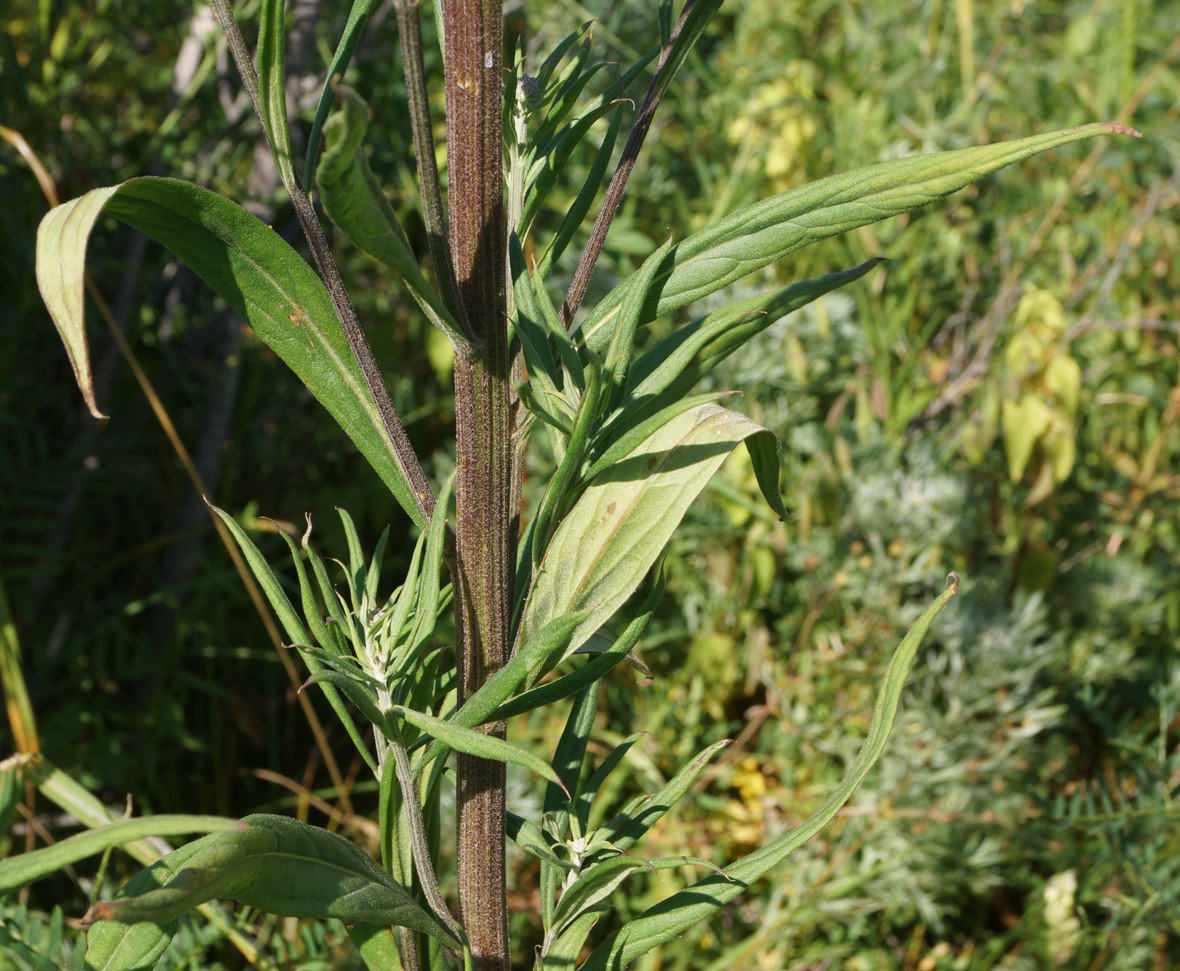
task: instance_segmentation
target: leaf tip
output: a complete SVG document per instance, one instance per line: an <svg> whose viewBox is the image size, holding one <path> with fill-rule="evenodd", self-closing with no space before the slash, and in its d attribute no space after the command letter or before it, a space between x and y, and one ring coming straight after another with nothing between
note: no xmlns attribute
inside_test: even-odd
<svg viewBox="0 0 1180 971"><path fill-rule="evenodd" d="M953 571L947 574L945 589L951 590L952 594L957 593L960 585L961 579L960 575L957 572Z"/></svg>
<svg viewBox="0 0 1180 971"><path fill-rule="evenodd" d="M1111 134L1127 135L1138 138L1143 137L1141 132L1125 124L1116 122L1110 122L1105 126Z"/></svg>

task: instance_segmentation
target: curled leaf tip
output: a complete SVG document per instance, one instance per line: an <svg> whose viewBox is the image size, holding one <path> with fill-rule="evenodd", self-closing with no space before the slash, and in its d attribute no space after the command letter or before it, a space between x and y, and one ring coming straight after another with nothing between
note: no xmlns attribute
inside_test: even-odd
<svg viewBox="0 0 1180 971"><path fill-rule="evenodd" d="M956 572L952 571L947 576L945 589L952 589L956 594L961 580L960 575Z"/></svg>

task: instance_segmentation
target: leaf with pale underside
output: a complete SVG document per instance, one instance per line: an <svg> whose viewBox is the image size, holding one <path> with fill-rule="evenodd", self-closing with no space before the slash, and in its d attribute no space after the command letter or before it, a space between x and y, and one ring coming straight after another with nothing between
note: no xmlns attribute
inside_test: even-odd
<svg viewBox="0 0 1180 971"><path fill-rule="evenodd" d="M673 418L628 455L603 472L584 491L555 532L528 597L521 623L521 640L526 643L555 618L577 611L590 611L589 618L577 628L563 656L567 658L618 610L646 575L690 505L735 446L753 435L770 433L746 417L713 404L703 404Z"/></svg>

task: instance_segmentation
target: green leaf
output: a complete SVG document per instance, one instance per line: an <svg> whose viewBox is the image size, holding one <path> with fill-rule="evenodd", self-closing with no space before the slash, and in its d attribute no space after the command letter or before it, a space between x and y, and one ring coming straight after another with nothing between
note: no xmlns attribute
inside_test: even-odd
<svg viewBox="0 0 1180 971"><path fill-rule="evenodd" d="M580 610L591 614L571 639L566 657L580 646L620 608L649 570L689 506L737 443L765 430L744 416L706 403L680 415L655 432L631 454L600 474L579 498L555 532L528 597L521 623L522 638L527 641L554 618Z"/></svg>
<svg viewBox="0 0 1180 971"><path fill-rule="evenodd" d="M285 0L262 0L260 14L257 50L257 68L261 109L261 119L281 181L292 196L298 189L293 165L286 104L285 59L286 30L284 20Z"/></svg>
<svg viewBox="0 0 1180 971"><path fill-rule="evenodd" d="M111 919L104 919L90 927L86 934L85 971L151 971L168 946L177 929L177 919L158 922L127 922ZM197 840L157 861L129 881L116 896L116 902L135 898L157 890L175 877L183 866L197 851L203 840Z"/></svg>
<svg viewBox="0 0 1180 971"><path fill-rule="evenodd" d="M592 866L581 874L572 886L567 889L558 903L554 916L553 932L558 934L578 917L602 904L625 879L637 870L655 871L652 863L642 858L622 856L614 856Z"/></svg>
<svg viewBox="0 0 1180 971"><path fill-rule="evenodd" d="M708 747L695 758L680 769L675 776L651 796L638 801L600 827L599 831L605 841L619 851L626 851L643 837L649 829L673 807L685 794L715 754L730 744L730 740L722 739Z"/></svg>
<svg viewBox="0 0 1180 971"><path fill-rule="evenodd" d="M585 618L586 614L577 613L552 620L535 638L525 642L506 664L488 678L484 685L468 698L450 721L464 727L473 728L488 721L497 706L506 701L519 686L527 682L553 655L564 653L573 632Z"/></svg>
<svg viewBox="0 0 1180 971"><path fill-rule="evenodd" d="M649 323L651 319L643 316L647 298L666 256L672 249L673 241L668 238L641 266L631 278L634 282L626 295L614 323L615 330L605 355L607 378L611 391L611 404L616 404L626 382L636 331L641 324Z"/></svg>
<svg viewBox="0 0 1180 971"><path fill-rule="evenodd" d="M337 420L416 523L424 522L411 488L340 325L325 286L299 254L266 225L237 204L210 191L179 180L145 177L91 192L50 211L39 226L37 245L37 278L41 293L66 346L87 406L97 416L84 333L83 281L86 245L98 217L105 211L167 246L222 297L288 365Z"/></svg>
<svg viewBox="0 0 1180 971"><path fill-rule="evenodd" d="M487 721L498 721L551 704L572 695L600 679L629 654L646 628L663 593L665 581L661 570L655 585L634 619L619 638L605 651L586 664L569 674L531 689L504 703L488 717Z"/></svg>
<svg viewBox="0 0 1180 971"><path fill-rule="evenodd" d="M538 274L542 282L548 278L555 263L565 251L577 231L581 229L588 213L601 187L603 178L610 161L624 117L623 110L617 110L612 117L607 131L574 201L563 217L560 226L548 245L538 265Z"/></svg>
<svg viewBox="0 0 1180 971"><path fill-rule="evenodd" d="M211 505L211 509L217 514L234 538L287 635L289 641L298 651L314 682L320 685L327 699L365 760L372 768L373 759L336 689L352 683L348 678L327 677L323 659L305 645L307 631L277 578L261 552L238 523L225 511ZM302 567L290 538L280 529L290 548L300 570L303 586ZM321 623L319 634L330 638L325 626ZM318 618L318 611L312 603L311 614ZM325 652L334 653L332 647L326 647Z"/></svg>
<svg viewBox="0 0 1180 971"><path fill-rule="evenodd" d="M341 85L337 91L342 106L325 124L324 131L329 143L320 164L317 185L324 208L329 217L359 248L396 271L431 322L450 337L458 347L468 347L468 341L437 292L430 286L418 265L403 228L370 167L363 146L368 120L368 105L354 92Z"/></svg>
<svg viewBox="0 0 1180 971"><path fill-rule="evenodd" d="M604 435L615 440L624 432L684 395L725 358L786 315L861 277L883 260L875 258L852 269L806 280L726 306L675 331L637 359L628 374L627 405L605 425Z"/></svg>
<svg viewBox="0 0 1180 971"><path fill-rule="evenodd" d="M104 852L108 848L147 837L158 837L232 830L239 825L237 820L222 817L189 815L161 815L122 821L99 827L61 841L52 846L19 855L0 861L0 895L12 891L90 856Z"/></svg>
<svg viewBox="0 0 1180 971"><path fill-rule="evenodd" d="M695 301L812 242L915 209L959 189L1006 166L1073 141L1106 134L1139 134L1126 126L1113 123L1098 123L993 145L900 159L825 178L747 206L690 236L673 247L650 295L643 316L650 321ZM615 318L634 283L630 279L619 285L601 302L583 328L585 345L598 352L609 343Z"/></svg>
<svg viewBox="0 0 1180 971"><path fill-rule="evenodd" d="M541 830L536 824L513 813L506 812L506 831L508 836L523 850L553 866L566 870L572 870L578 868L572 862L561 859L547 843Z"/></svg>
<svg viewBox="0 0 1180 971"><path fill-rule="evenodd" d="M583 971L604 971L608 968L624 968L655 947L681 934L733 899L820 831L833 819L880 756L891 731L903 688L919 647L935 617L958 590L959 576L951 573L945 590L920 616L893 655L877 699L867 736L858 756L830 797L805 823L726 868L718 875L707 877L651 907L600 944L582 966Z"/></svg>
<svg viewBox="0 0 1180 971"><path fill-rule="evenodd" d="M578 148L597 120L613 108L617 111L621 101L614 99L585 112L575 121L561 129L541 150L542 154L532 163L526 176L528 190L516 232L523 236L528 233L536 216L558 180L574 150ZM582 83L605 64L604 62L588 72Z"/></svg>
<svg viewBox="0 0 1180 971"><path fill-rule="evenodd" d="M349 934L368 971L402 971L402 964L397 944L397 936L391 927L369 924L357 924L347 928Z"/></svg>
<svg viewBox="0 0 1180 971"><path fill-rule="evenodd" d="M564 788L559 776L550 765L538 756L503 739L416 711L395 704L391 710L412 725L458 752L494 761L517 764Z"/></svg>
<svg viewBox="0 0 1180 971"><path fill-rule="evenodd" d="M317 157L322 130L330 112L335 96L335 87L346 71L370 16L376 5L376 0L353 0L347 21L339 43L330 63L308 138L303 175L303 184L308 187L314 186Z"/></svg>
<svg viewBox="0 0 1180 971"><path fill-rule="evenodd" d="M578 792L573 804L573 811L577 818L582 832L587 830L592 804L599 790L613 771L621 762L633 745L647 733L642 731L633 734L617 745L595 770Z"/></svg>
<svg viewBox="0 0 1180 971"><path fill-rule="evenodd" d="M254 815L243 818L241 830L207 836L181 849L183 861L160 887L137 896L94 905L86 919L166 923L212 897L227 897L272 914L302 918L334 917L346 922L404 926L435 937L454 948L459 943L442 923L422 908L356 845L336 834L281 816Z"/></svg>
<svg viewBox="0 0 1180 971"><path fill-rule="evenodd" d="M540 963L540 971L573 971L591 930L601 915L599 912L590 911L573 920L559 936L555 943L551 945L546 944L543 948Z"/></svg>
<svg viewBox="0 0 1180 971"><path fill-rule="evenodd" d="M297 572L304 618L314 637L329 657L322 657L307 649L301 649L300 653L311 671L318 670L312 664L309 654L322 666L329 666L330 658L340 655L339 644L328 629L319 612L304 565L294 542L284 529L277 526L277 530L287 544ZM370 768L376 773L377 765L349 712L340 702L333 686L326 684L321 686L357 750ZM225 514L218 509L219 514L224 518ZM310 518L307 530L310 534Z"/></svg>

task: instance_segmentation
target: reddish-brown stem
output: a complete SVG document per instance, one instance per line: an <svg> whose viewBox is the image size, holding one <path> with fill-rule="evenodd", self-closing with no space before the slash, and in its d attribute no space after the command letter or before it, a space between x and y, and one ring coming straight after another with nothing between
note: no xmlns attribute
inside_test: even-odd
<svg viewBox="0 0 1180 971"><path fill-rule="evenodd" d="M447 0L444 5L448 174L451 254L467 331L473 338L474 350L457 354L455 377L458 470L456 494L458 516L456 570L460 703L478 689L508 657L513 574L512 537L513 449L511 435L511 369L505 307L505 233L502 174L502 13L500 0ZM507 971L510 963L504 878L504 764L459 754L457 764L459 910L478 971ZM487 730L504 733L502 724Z"/></svg>

